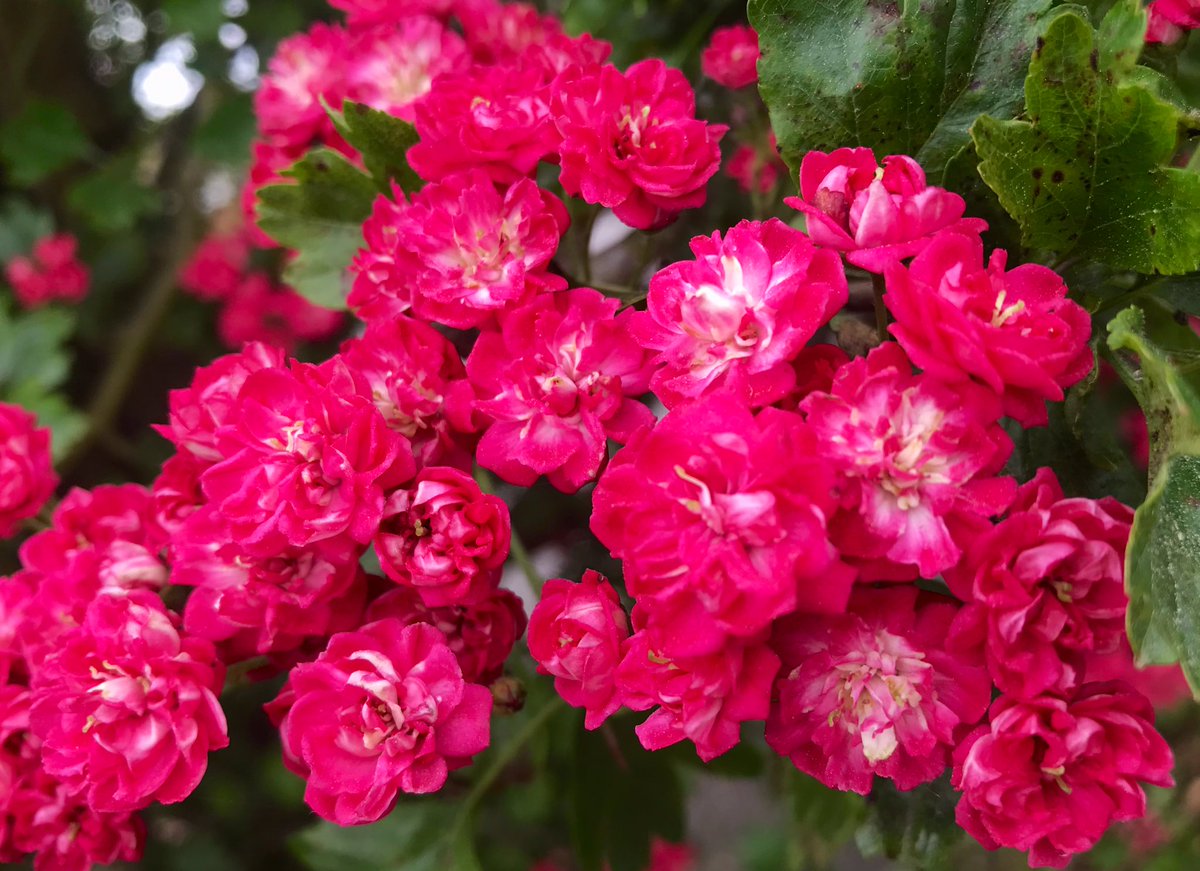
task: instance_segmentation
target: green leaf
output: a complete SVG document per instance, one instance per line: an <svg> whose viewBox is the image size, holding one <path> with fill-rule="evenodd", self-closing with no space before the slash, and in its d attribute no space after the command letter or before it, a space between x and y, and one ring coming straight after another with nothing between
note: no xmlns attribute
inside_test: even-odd
<svg viewBox="0 0 1200 871"><path fill-rule="evenodd" d="M329 149L321 148L312 151L282 175L295 182L268 186L259 192L258 223L265 232L281 244L297 251L299 255L287 265L284 278L310 302L332 309L344 309L347 290L346 271L355 253L363 244L361 226L370 213L377 192L374 182L337 153Z"/></svg>
<svg viewBox="0 0 1200 871"><path fill-rule="evenodd" d="M130 154L117 158L101 169L84 177L71 186L67 194L67 201L72 210L101 233L113 234L132 229L139 218L158 209L161 202L159 193L139 183L136 178L136 155Z"/></svg>
<svg viewBox="0 0 1200 871"><path fill-rule="evenodd" d="M339 132L362 156L364 164L384 192L390 192L390 183L393 179L406 194L419 190L423 183L407 162L407 152L419 139L412 125L387 113L359 103L345 101L341 112L326 109Z"/></svg>
<svg viewBox="0 0 1200 871"><path fill-rule="evenodd" d="M431 799L400 803L390 815L371 825L356 827L343 827L324 821L304 830L291 839L291 848L312 871L378 871L383 868L392 871L457 871L445 864L441 838L453 815L454 807Z"/></svg>
<svg viewBox="0 0 1200 871"><path fill-rule="evenodd" d="M1188 374L1200 361L1200 341L1187 327L1177 327L1171 319L1150 320L1144 310L1134 307L1121 312L1109 325L1109 345L1116 355L1115 363L1145 412L1150 433L1152 485L1148 497L1136 512L1126 557L1127 631L1139 665L1180 662L1193 690L1200 689L1200 499L1200 394Z"/></svg>
<svg viewBox="0 0 1200 871"><path fill-rule="evenodd" d="M220 3L209 0L163 0L161 9L166 15L171 33L190 33L198 39L207 39L216 37L219 26L227 20Z"/></svg>
<svg viewBox="0 0 1200 871"><path fill-rule="evenodd" d="M783 156L794 170L807 150L869 145L880 153L905 153L917 157L933 181L940 182L954 156L970 144L968 128L980 113L1013 118L1020 110L1026 63L1051 0L903 0L887 4L877 0L749 0L750 21L759 34L762 57L759 63L760 85Z"/></svg>
<svg viewBox="0 0 1200 871"><path fill-rule="evenodd" d="M860 850L867 856L881 855L902 861L906 866L929 870L954 868L950 852L963 838L963 831L955 824L955 809L959 796L950 786L948 772L940 779L907 792L900 792L887 780L877 777L869 801L870 814L856 836Z"/></svg>
<svg viewBox="0 0 1200 871"><path fill-rule="evenodd" d="M1091 25L1081 14L1068 10L1053 20L1030 65L1025 87L1028 120L1011 121L982 116L971 129L981 161L978 171L1021 227L1026 245L1093 259L1140 272L1183 273L1200 268L1200 174L1168 166L1178 146L1179 109L1158 97L1143 76L1127 76L1144 32L1144 13L1136 0L1121 0L1103 21L1099 45Z"/></svg>
<svg viewBox="0 0 1200 871"><path fill-rule="evenodd" d="M578 729L568 796L568 814L576 858L583 871L599 871L607 862L612 871L643 871L648 862L651 839L657 835L677 842L683 835L683 793L676 771L666 756L644 751L626 722L624 728L607 725L594 733Z"/></svg>
<svg viewBox="0 0 1200 871"><path fill-rule="evenodd" d="M87 155L91 149L91 145L75 117L63 105L34 99L27 103L21 113L0 127L0 157L15 183L22 186L34 185L50 174Z"/></svg>
<svg viewBox="0 0 1200 871"><path fill-rule="evenodd" d="M71 359L64 345L74 330L75 320L73 313L58 308L44 308L12 317L4 307L0 306L0 400L22 406L37 417L39 424L52 430L52 452L55 459L61 458L74 444L86 429L86 418L76 410L57 391L69 373Z"/></svg>
<svg viewBox="0 0 1200 871"><path fill-rule="evenodd" d="M201 123L193 138L193 150L198 157L220 163L235 165L246 164L251 152L251 145L256 132L256 121L253 111L252 100L249 94L226 94L211 115Z"/></svg>
<svg viewBox="0 0 1200 871"><path fill-rule="evenodd" d="M52 233L54 229L53 217L49 212L32 208L23 201L14 198L0 202L0 263L6 262L15 256L28 254L37 240Z"/></svg>
<svg viewBox="0 0 1200 871"><path fill-rule="evenodd" d="M789 768L788 786L791 797L793 847L821 868L827 866L846 843L855 836L856 831L866 815L867 807L863 798L857 794L829 789L814 778L793 769L786 763Z"/></svg>

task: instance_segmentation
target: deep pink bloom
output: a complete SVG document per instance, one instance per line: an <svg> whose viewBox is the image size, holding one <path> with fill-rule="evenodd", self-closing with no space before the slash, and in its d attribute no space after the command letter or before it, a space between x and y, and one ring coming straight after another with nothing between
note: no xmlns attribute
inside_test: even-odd
<svg viewBox="0 0 1200 871"><path fill-rule="evenodd" d="M285 546L303 547L314 542L346 535L363 545L375 535L382 514L385 492L410 479L416 468L407 440L389 427L376 406L354 392L352 375L343 367L317 367L293 362L290 369L266 368L250 374L241 387L228 422L217 431L217 448L223 459L206 470L200 479L204 494L229 525L230 533L252 552L271 557Z"/></svg>
<svg viewBox="0 0 1200 871"><path fill-rule="evenodd" d="M216 430L233 421L238 395L247 378L258 370L285 367L286 355L281 349L260 343L248 343L240 353L224 355L208 365L195 370L191 384L187 388L170 391L168 424L154 427L158 432L174 444L178 450L188 452L206 466L221 459L222 455L217 446Z"/></svg>
<svg viewBox="0 0 1200 871"><path fill-rule="evenodd" d="M466 73L441 76L428 95L415 105L414 124L421 140L406 153L412 168L425 180L435 182L462 171L477 170L499 184L509 184L532 173L539 162L553 154L559 140L549 108L550 86L544 66L533 63L511 63L498 66L479 66Z"/></svg>
<svg viewBox="0 0 1200 871"><path fill-rule="evenodd" d="M424 15L447 17L459 7L469 5L463 0L328 0L331 6L346 13L349 24L354 26L384 24L393 24L409 16Z"/></svg>
<svg viewBox="0 0 1200 871"><path fill-rule="evenodd" d="M12 537L24 521L36 515L51 496L59 480L53 470L50 452L50 431L46 428L39 428L35 417L20 406L0 402L0 539Z"/></svg>
<svg viewBox="0 0 1200 871"><path fill-rule="evenodd" d="M421 15L413 15L398 22L351 33L346 57L345 84L347 98L409 121L413 119L415 102L429 92L433 81L440 75L464 70L469 63L466 47L461 37L436 19Z"/></svg>
<svg viewBox="0 0 1200 871"><path fill-rule="evenodd" d="M184 451L175 454L165 461L160 473L151 485L155 521L168 536L174 536L185 520L203 504L204 500L199 481L200 476L205 466L189 452Z"/></svg>
<svg viewBox="0 0 1200 871"><path fill-rule="evenodd" d="M344 321L343 313L316 306L285 285L274 284L265 273L252 273L245 278L225 301L218 318L217 331L222 341L231 348L240 348L243 344L259 342L292 351L300 341L330 338Z"/></svg>
<svg viewBox="0 0 1200 871"><path fill-rule="evenodd" d="M1086 675L1089 681L1120 681L1131 686L1148 699L1158 712L1168 710L1193 699L1193 694L1179 665L1137 667L1127 638L1121 638L1117 649L1106 653L1089 655L1086 664Z"/></svg>
<svg viewBox="0 0 1200 871"><path fill-rule="evenodd" d="M981 388L954 390L923 375L913 375L910 362L896 343L887 342L840 368L829 391L813 393L799 405L818 437L821 453L836 471L842 510L831 523L834 543L871 575L887 577L919 572L921 577L934 578L960 561L962 535L990 528L988 518L1002 513L1015 495L1016 481L996 476L1012 452L1012 442L996 422L1001 410L996 396Z"/></svg>
<svg viewBox="0 0 1200 871"><path fill-rule="evenodd" d="M171 548L172 584L197 588L189 595L184 613L184 626L188 633L237 650L248 649L258 655L292 650L308 640L357 625L362 613L366 591L365 577L358 563L364 547L344 537L323 540L301 548L289 547L268 556L255 555L240 544L213 510L207 508L192 515L174 535Z"/></svg>
<svg viewBox="0 0 1200 871"><path fill-rule="evenodd" d="M890 778L901 791L938 778L947 768L957 740L984 716L991 698L991 685L981 658L972 661L944 651L945 636L959 606L947 597L923 597L914 586L858 591L852 599L849 614L832 616L799 615L785 618L776 625L772 645L784 661L765 733L769 746L830 788L868 794L876 776Z"/></svg>
<svg viewBox="0 0 1200 871"><path fill-rule="evenodd" d="M77 241L73 235L64 233L43 237L35 243L30 257L16 256L5 265L4 275L23 308L37 308L54 300L61 300L71 303L79 302L86 296L90 281L90 270L76 257Z"/></svg>
<svg viewBox="0 0 1200 871"><path fill-rule="evenodd" d="M781 181L789 176L787 167L779 155L773 132L767 142L761 145L744 144L738 147L729 158L724 167L725 173L736 182L741 189L747 193L770 194Z"/></svg>
<svg viewBox="0 0 1200 871"><path fill-rule="evenodd" d="M540 293L565 289L567 281L546 271L569 222L563 203L528 179L519 179L501 194L483 172L470 171L427 186L413 196L411 205L395 204L381 196L363 232L368 246L355 260L356 279L348 303L365 320L391 319L411 308L418 317L460 328L477 327ZM399 203L403 195L397 188L393 193Z"/></svg>
<svg viewBox="0 0 1200 871"><path fill-rule="evenodd" d="M1081 380L1092 368L1093 354L1088 344L1092 319L1081 306L1067 298L1067 288L1056 272L1036 264L1024 264L1006 272L1007 253L997 248L985 267L980 238L959 233L940 233L907 269L895 262L888 268L885 301L896 321L889 328L915 365L930 375L953 385L974 379L1002 397L1005 413L1026 427L1047 423L1045 400L1062 401L1065 388Z"/></svg>
<svg viewBox="0 0 1200 871"><path fill-rule="evenodd" d="M498 678L517 641L525 631L526 617L521 599L509 590L494 589L489 596L471 605L431 608L424 604L418 592L411 588L397 586L372 602L367 611L367 621L374 621L394 616L405 625L426 623L439 629L457 659L466 681L486 685Z"/></svg>
<svg viewBox="0 0 1200 871"><path fill-rule="evenodd" d="M1153 711L1148 701L1123 683L1087 683L1070 699L1046 696L1022 702L1003 695L991 706L990 723L969 736L956 751L953 785L963 793L956 812L957 823L989 850L1002 846L1028 851L1030 867L1065 867L1073 855L1091 849L1112 822L1138 819L1146 813L1146 798L1140 782L1166 787L1172 786L1172 751L1153 725Z"/></svg>
<svg viewBox="0 0 1200 871"><path fill-rule="evenodd" d="M770 705L771 685L781 664L777 655L763 642L728 641L724 647L701 657L671 658L653 645L646 631L637 631L627 642L625 655L617 669L616 678L622 704L636 711L656 709L635 731L647 750L659 750L686 739L692 741L700 758L706 762L732 749L739 741L742 722L766 719Z"/></svg>
<svg viewBox="0 0 1200 871"><path fill-rule="evenodd" d="M530 616L528 646L540 673L553 675L556 692L570 704L586 711L585 728L596 729L622 705L615 683L616 668L622 657L624 645L630 634L629 622L616 591L599 572L587 570L579 584L563 579L550 579L544 584L540 599Z"/></svg>
<svg viewBox="0 0 1200 871"><path fill-rule="evenodd" d="M691 847L685 844L674 844L657 837L651 841L650 861L645 871L693 871L696 861L694 852Z"/></svg>
<svg viewBox="0 0 1200 871"><path fill-rule="evenodd" d="M232 233L214 233L205 237L193 252L180 273L179 280L182 288L202 300L217 301L228 298L236 292L248 267L251 247L249 238L245 232L237 231Z"/></svg>
<svg viewBox="0 0 1200 871"><path fill-rule="evenodd" d="M847 283L840 259L835 253L816 249L805 235L774 218L766 222L742 221L723 235L697 236L690 242L694 259L674 263L659 271L650 281L646 312L635 312L631 326L635 336L646 348L658 351L651 388L668 408L717 390L732 391L756 407L777 401L794 386L795 374L790 363L812 336L847 302Z"/></svg>
<svg viewBox="0 0 1200 871"><path fill-rule="evenodd" d="M726 395L715 395L672 411L652 429L641 430L615 458L598 482L593 498L592 530L624 565L626 588L645 612L654 644L673 656L712 654L722 648L727 634L749 639L764 630L773 619L796 610L821 613L843 611L855 574L840 561L825 532L825 517L832 508L833 472L819 457L815 435L796 414L767 408L754 418L743 404Z"/></svg>
<svg viewBox="0 0 1200 871"><path fill-rule="evenodd" d="M483 493L471 476L455 468L434 466L423 469L408 488L395 490L388 498L374 543L384 573L395 582L415 589L430 608L473 604L487 598L497 586L500 570L509 553L511 531L508 508L499 497Z"/></svg>
<svg viewBox="0 0 1200 871"><path fill-rule="evenodd" d="M1152 43L1172 43L1178 40L1184 32L1200 28L1200 0L1154 0L1146 6L1149 15L1146 40Z"/></svg>
<svg viewBox="0 0 1200 871"><path fill-rule="evenodd" d="M309 31L291 36L280 42L268 64L260 87L254 96L255 115L261 132L282 144L303 148L336 134L321 100L339 110L346 95L346 67L350 54L350 38L340 26L317 23Z"/></svg>
<svg viewBox="0 0 1200 871"><path fill-rule="evenodd" d="M794 412L806 397L815 392L826 393L830 391L837 373L851 359L838 345L816 344L802 348L792 362L796 380L795 385L789 393L775 404L778 408Z"/></svg>
<svg viewBox="0 0 1200 871"><path fill-rule="evenodd" d="M478 446L477 461L509 482L528 487L542 474L560 491L571 493L596 477L607 458L607 439L624 443L636 429L653 422L653 414L634 398L647 391L649 375L648 356L628 333L632 312L617 313L619 302L590 289L575 289L564 293L542 296L503 317L499 330L481 333L466 363L472 394L470 405L484 430ZM467 394L460 392L452 397L465 402Z"/></svg>
<svg viewBox="0 0 1200 871"><path fill-rule="evenodd" d="M1083 654L1116 650L1123 637L1127 602L1124 590L1124 558L1134 512L1110 496L1103 499L1065 498L1051 470L1045 468L1020 489L1006 519L971 543L961 564L945 576L957 596L970 604L961 617L957 632L960 647L984 642L993 679L1003 692L1023 699L1048 691L1067 692L1082 680Z"/></svg>
<svg viewBox="0 0 1200 871"><path fill-rule="evenodd" d="M43 765L48 773L86 787L89 805L98 811L133 811L155 801L169 804L183 800L195 789L206 769L208 752L228 746L225 719L217 699L225 677L210 643L179 634L159 597L142 590L128 593L102 595L89 606L83 624L64 638L59 648L33 675L32 730L43 743Z"/></svg>
<svg viewBox="0 0 1200 871"><path fill-rule="evenodd" d="M489 745L492 696L485 687L464 681L459 664L440 632L425 623L407 626L390 617L350 632L335 634L316 662L299 665L291 673L286 691L293 700L280 725L285 757L307 780L305 800L319 815L342 826L374 822L390 812L400 793L431 793L443 787L449 770L463 766Z"/></svg>
<svg viewBox="0 0 1200 871"><path fill-rule="evenodd" d="M525 57L531 51L563 35L562 21L551 15L544 15L532 4L519 2L513 3L489 1L481 4L475 13L462 18L466 38L476 61L482 64L506 63Z"/></svg>
<svg viewBox="0 0 1200 871"><path fill-rule="evenodd" d="M707 46L701 54L701 66L704 74L726 88L739 89L753 85L758 81L757 62L760 55L758 36L754 28L743 25L735 25L720 28L714 31Z"/></svg>
<svg viewBox="0 0 1200 871"><path fill-rule="evenodd" d="M694 92L682 73L653 58L632 65L624 75L610 64L582 74L557 86L553 106L554 121L562 137L560 182L567 193L611 209L627 225L640 229L654 229L670 223L682 210L699 207L705 202L707 181L720 169L719 141L728 128L696 120Z"/></svg>
<svg viewBox="0 0 1200 871"><path fill-rule="evenodd" d="M457 350L451 342L435 329L411 318L398 317L371 323L361 337L350 339L341 346L341 358L354 375L358 392L372 400L390 426L410 441L419 466L449 465L470 470L473 439L451 427L445 412L446 397L452 383L464 379L466 374Z"/></svg>
<svg viewBox="0 0 1200 871"><path fill-rule="evenodd" d="M985 221L962 217L966 205L961 197L944 189L927 185L923 170L912 158L901 155L885 156L881 170L871 148L842 148L829 153L810 151L803 159L799 175L801 196L785 199L786 203L804 213L807 221L807 231L817 245L844 252L849 263L873 273L883 273L887 265L920 253L936 233L947 229L965 233L980 233L988 227Z"/></svg>

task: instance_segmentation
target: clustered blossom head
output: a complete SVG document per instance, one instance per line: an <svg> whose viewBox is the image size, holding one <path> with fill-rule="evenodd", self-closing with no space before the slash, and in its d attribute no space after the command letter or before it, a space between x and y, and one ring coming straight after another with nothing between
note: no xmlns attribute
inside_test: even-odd
<svg viewBox="0 0 1200 871"><path fill-rule="evenodd" d="M741 24L717 29L713 34L708 45L701 54L701 63L703 74L726 88L735 89L749 87L758 81L757 64L760 54L757 32L752 28Z"/></svg>
<svg viewBox="0 0 1200 871"><path fill-rule="evenodd" d="M12 537L23 522L37 515L52 494L57 484L57 478L52 467L50 453L50 433L48 429L38 427L36 418L19 406L0 402L0 539Z"/></svg>
<svg viewBox="0 0 1200 871"><path fill-rule="evenodd" d="M1182 38L1185 32L1200 28L1200 0L1154 0L1147 5L1148 21L1146 38L1149 43L1173 43Z"/></svg>
<svg viewBox="0 0 1200 871"><path fill-rule="evenodd" d="M87 294L90 283L90 271L77 257L77 240L72 234L63 233L39 238L28 256L15 256L4 265L4 277L11 286L21 306L28 309L38 308L56 300L74 303L81 301Z"/></svg>

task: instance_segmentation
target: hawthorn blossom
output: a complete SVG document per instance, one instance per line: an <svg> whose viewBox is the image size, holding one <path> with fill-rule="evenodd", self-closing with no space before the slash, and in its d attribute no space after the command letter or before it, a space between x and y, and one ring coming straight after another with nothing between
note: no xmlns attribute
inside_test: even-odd
<svg viewBox="0 0 1200 871"><path fill-rule="evenodd" d="M1148 21L1146 40L1151 43L1173 43L1181 38L1184 32L1200 28L1200 0L1154 0L1147 5Z"/></svg>
<svg viewBox="0 0 1200 871"><path fill-rule="evenodd" d="M364 320L390 319L411 309L420 318L460 328L477 327L540 293L565 289L567 281L546 271L569 222L563 203L528 179L519 179L501 194L483 172L472 170L423 187L406 206L398 189L394 189L395 204L381 195L363 231L368 246L355 259L356 278L348 303Z"/></svg>
<svg viewBox="0 0 1200 871"><path fill-rule="evenodd" d="M396 618L386 618L334 636L316 661L293 668L283 697L286 710L279 724L286 762L306 779L305 800L319 816L343 826L374 822L391 811L400 792L420 794L440 790L450 770L466 765L489 745L492 696L485 687L464 681L458 662L439 631L426 623L405 626Z"/></svg>
<svg viewBox="0 0 1200 871"><path fill-rule="evenodd" d="M692 741L700 758L706 762L731 750L739 741L742 722L766 719L770 703L771 685L780 666L779 658L765 643L732 641L719 650L702 656L671 658L653 645L647 632L638 631L629 639L624 656L615 673L622 704L637 712L655 708L649 717L635 729L642 745L648 750L662 749L685 740Z"/></svg>
<svg viewBox="0 0 1200 871"><path fill-rule="evenodd" d="M748 193L770 194L780 182L788 177L787 167L779 155L774 133L771 133L766 143L760 145L744 144L738 147L724 164L724 172L737 183L742 190Z"/></svg>
<svg viewBox="0 0 1200 871"><path fill-rule="evenodd" d="M768 408L754 417L741 402L720 393L674 410L652 429L642 429L613 460L594 491L591 530L624 565L626 590L636 597L656 646L672 656L709 656L722 648L728 635L749 639L764 631L773 619L794 611L834 613L844 610L855 573L841 562L826 535L825 520L832 508L833 472L819 457L815 433L795 414Z"/></svg>
<svg viewBox="0 0 1200 871"><path fill-rule="evenodd" d="M1045 400L1062 401L1065 389L1081 380L1094 364L1090 346L1091 318L1081 306L1067 298L1067 288L1056 272L1036 264L1024 264L1006 272L1007 252L997 248L984 266L982 241L976 236L946 232L935 237L907 269L893 262L886 272L887 292L883 299L896 321L888 328L916 366L931 376L954 386L970 381L984 385L1001 397L1005 414L1027 428L1047 423Z"/></svg>
<svg viewBox="0 0 1200 871"><path fill-rule="evenodd" d="M758 81L757 62L760 55L758 36L754 28L744 25L721 27L714 31L707 46L701 54L701 67L704 75L726 88L739 89L751 86Z"/></svg>
<svg viewBox="0 0 1200 871"><path fill-rule="evenodd" d="M231 348L240 348L246 343L262 343L282 348L289 353L302 341L313 341L331 337L345 320L342 313L314 305L290 287L273 283L264 272L247 275L224 302L217 321L217 332L222 341Z"/></svg>
<svg viewBox="0 0 1200 871"><path fill-rule="evenodd" d="M43 743L43 765L47 773L86 787L88 805L99 812L133 811L155 801L167 804L183 800L196 788L206 770L208 753L228 745L225 719L217 699L224 676L210 643L179 634L159 597L145 591L134 591L121 595L101 595L88 608L82 625L64 637L59 647L33 675L31 718L32 731Z"/></svg>
<svg viewBox="0 0 1200 871"><path fill-rule="evenodd" d="M36 242L29 257L19 256L10 259L3 270L5 278L11 286L21 306L28 309L38 308L56 299L70 303L78 302L86 296L90 281L90 273L87 267L77 259L77 241L74 235L64 233L42 237Z"/></svg>
<svg viewBox="0 0 1200 871"><path fill-rule="evenodd" d="M542 474L558 489L571 494L597 477L607 458L607 440L625 443L637 428L652 423L653 414L634 398L647 391L649 376L648 357L629 334L632 311L617 313L619 302L590 289L582 288L538 298L501 318L500 330L481 333L466 363L469 382L452 395L463 418L462 406L469 408L484 431L477 448L477 462L509 482L528 487Z"/></svg>
<svg viewBox="0 0 1200 871"><path fill-rule="evenodd" d="M37 514L51 497L59 481L53 469L50 451L50 429L38 427L36 418L21 406L0 402L0 540L14 535L22 523Z"/></svg>
<svg viewBox="0 0 1200 871"><path fill-rule="evenodd" d="M970 604L955 627L960 648L982 643L993 678L1001 691L1019 698L1030 698L1045 692L1067 692L1082 680L1084 654L1113 652L1124 638L1127 601L1124 589L1125 552L1134 512L1110 496L1102 499L1066 498L1052 470L1043 467L1031 481L1020 487L1006 519L972 541L961 564L945 576L957 596Z"/></svg>
<svg viewBox="0 0 1200 871"><path fill-rule="evenodd" d="M446 465L467 469L471 467L473 438L451 427L445 408L447 396L452 384L467 376L455 345L433 328L412 318L398 317L369 324L361 337L349 339L342 345L340 358L353 374L358 393L372 400L390 427L410 441L419 466Z"/></svg>
<svg viewBox="0 0 1200 871"><path fill-rule="evenodd" d="M958 607L946 597L923 598L913 586L857 592L846 615L786 617L776 627L772 643L783 663L765 733L769 746L830 788L868 794L876 776L890 778L901 791L935 779L948 767L957 739L984 716L991 698L991 685L981 659L973 661L945 652L945 636Z"/></svg>
<svg viewBox="0 0 1200 871"><path fill-rule="evenodd" d="M328 0L331 6L346 13L350 26L367 26L379 24L392 24L403 19L407 16L428 15L443 18L447 17L459 7L467 5L463 0Z"/></svg>
<svg viewBox="0 0 1200 871"><path fill-rule="evenodd" d="M1153 726L1153 711L1148 701L1126 685L1115 683L1086 683L1071 697L1041 696L1024 702L1003 695L992 704L989 723L968 736L956 751L953 785L963 793L956 812L957 823L989 850L1002 846L1029 852L1030 867L1066 867L1072 855L1092 849L1112 822L1140 819L1146 813L1146 798L1141 783L1171 787L1172 750Z"/></svg>
<svg viewBox="0 0 1200 871"><path fill-rule="evenodd" d="M464 71L469 65L466 47L460 36L436 19L421 15L413 15L396 22L351 33L347 47L345 65L345 90L348 98L408 121L413 120L416 102L430 91L433 82L439 75Z"/></svg>
<svg viewBox="0 0 1200 871"><path fill-rule="evenodd" d="M336 25L316 23L306 32L293 35L281 41L269 61L261 85L254 95L254 109L260 132L285 145L305 149L315 141L321 141L337 136L323 103L339 109L346 94L346 65L350 56L350 40L346 30Z"/></svg>
<svg viewBox="0 0 1200 871"><path fill-rule="evenodd" d="M230 531L249 551L270 557L285 546L304 547L315 542L344 535L366 544L377 531L384 505L385 493L411 477L416 468L407 439L389 428L381 414L369 400L354 394L352 375L342 367L322 369L294 362L290 369L266 368L249 374L241 386L228 421L216 431L217 449L222 458L200 476L203 494L225 520Z"/></svg>
<svg viewBox="0 0 1200 871"><path fill-rule="evenodd" d="M837 471L842 510L831 523L833 540L840 550L872 574L890 576L916 572L929 579L959 563L962 534L989 526L987 519L1002 512L1014 496L1017 484L1010 478L996 477L1012 450L1012 442L996 422L1000 412L999 401L986 390L953 390L923 375L913 375L911 365L898 345L888 342L839 369L828 392L811 393L799 406L818 436L821 453Z"/></svg>
<svg viewBox="0 0 1200 871"><path fill-rule="evenodd" d="M241 284L249 263L251 250L250 237L241 230L230 233L214 233L205 237L193 252L180 272L179 281L182 288L201 300L218 301L231 297Z"/></svg>
<svg viewBox="0 0 1200 871"><path fill-rule="evenodd" d="M530 619L528 646L540 673L554 676L555 691L571 705L586 710L585 728L596 729L621 706L621 697L616 688L616 669L630 634L629 623L616 591L608 581L596 571L585 571L580 584L563 579L547 579Z"/></svg>
<svg viewBox="0 0 1200 871"><path fill-rule="evenodd" d="M742 221L723 235L697 236L690 242L695 259L674 263L659 271L650 281L646 311L634 313L630 328L642 346L657 352L651 387L668 408L713 391L727 390L747 399L753 407L769 404L784 396L794 385L795 373L790 364L803 346L847 301L847 282L837 254L816 249L805 235L774 218L766 222Z"/></svg>
<svg viewBox="0 0 1200 871"><path fill-rule="evenodd" d="M701 206L705 201L707 181L720 169L719 141L728 127L708 124L695 118L695 98L690 85L679 70L669 68L659 59L637 62L624 74L609 64L584 73L557 86L551 111L562 141L559 150L562 166L560 181L566 193L609 208L628 226L646 230L660 228L674 220L680 211Z"/></svg>
<svg viewBox="0 0 1200 871"><path fill-rule="evenodd" d="M526 627L526 616L521 599L509 590L495 589L487 597L469 605L455 605L433 608L425 604L417 591L409 587L395 587L372 602L367 611L366 620L371 622L390 617L398 618L404 625L427 623L440 631L457 660L466 681L486 685L500 677L504 664Z"/></svg>
<svg viewBox="0 0 1200 871"><path fill-rule="evenodd" d="M511 530L508 508L499 497L483 493L470 475L450 467L425 467L408 488L394 490L388 498L374 543L383 572L394 581L415 590L430 608L474 604L490 596L498 583L500 570L509 553Z"/></svg>
<svg viewBox="0 0 1200 871"><path fill-rule="evenodd" d="M841 148L829 153L811 151L803 158L799 175L801 197L789 197L784 202L805 214L809 236L819 246L845 252L847 262L873 273L882 274L887 265L920 253L940 231L951 230L963 233L982 233L988 226L983 220L963 217L965 203L959 195L927 184L923 170L911 157L896 155L885 157L881 168L870 148Z"/></svg>

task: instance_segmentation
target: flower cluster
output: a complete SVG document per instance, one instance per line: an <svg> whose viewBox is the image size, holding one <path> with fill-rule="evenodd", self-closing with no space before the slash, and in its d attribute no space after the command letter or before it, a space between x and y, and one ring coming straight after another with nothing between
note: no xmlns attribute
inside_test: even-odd
<svg viewBox="0 0 1200 871"><path fill-rule="evenodd" d="M77 303L86 296L90 283L90 271L77 257L77 239L70 234L63 233L40 238L35 243L29 256L15 256L4 265L3 275L12 288L21 306L28 309L37 308L56 300Z"/></svg>

